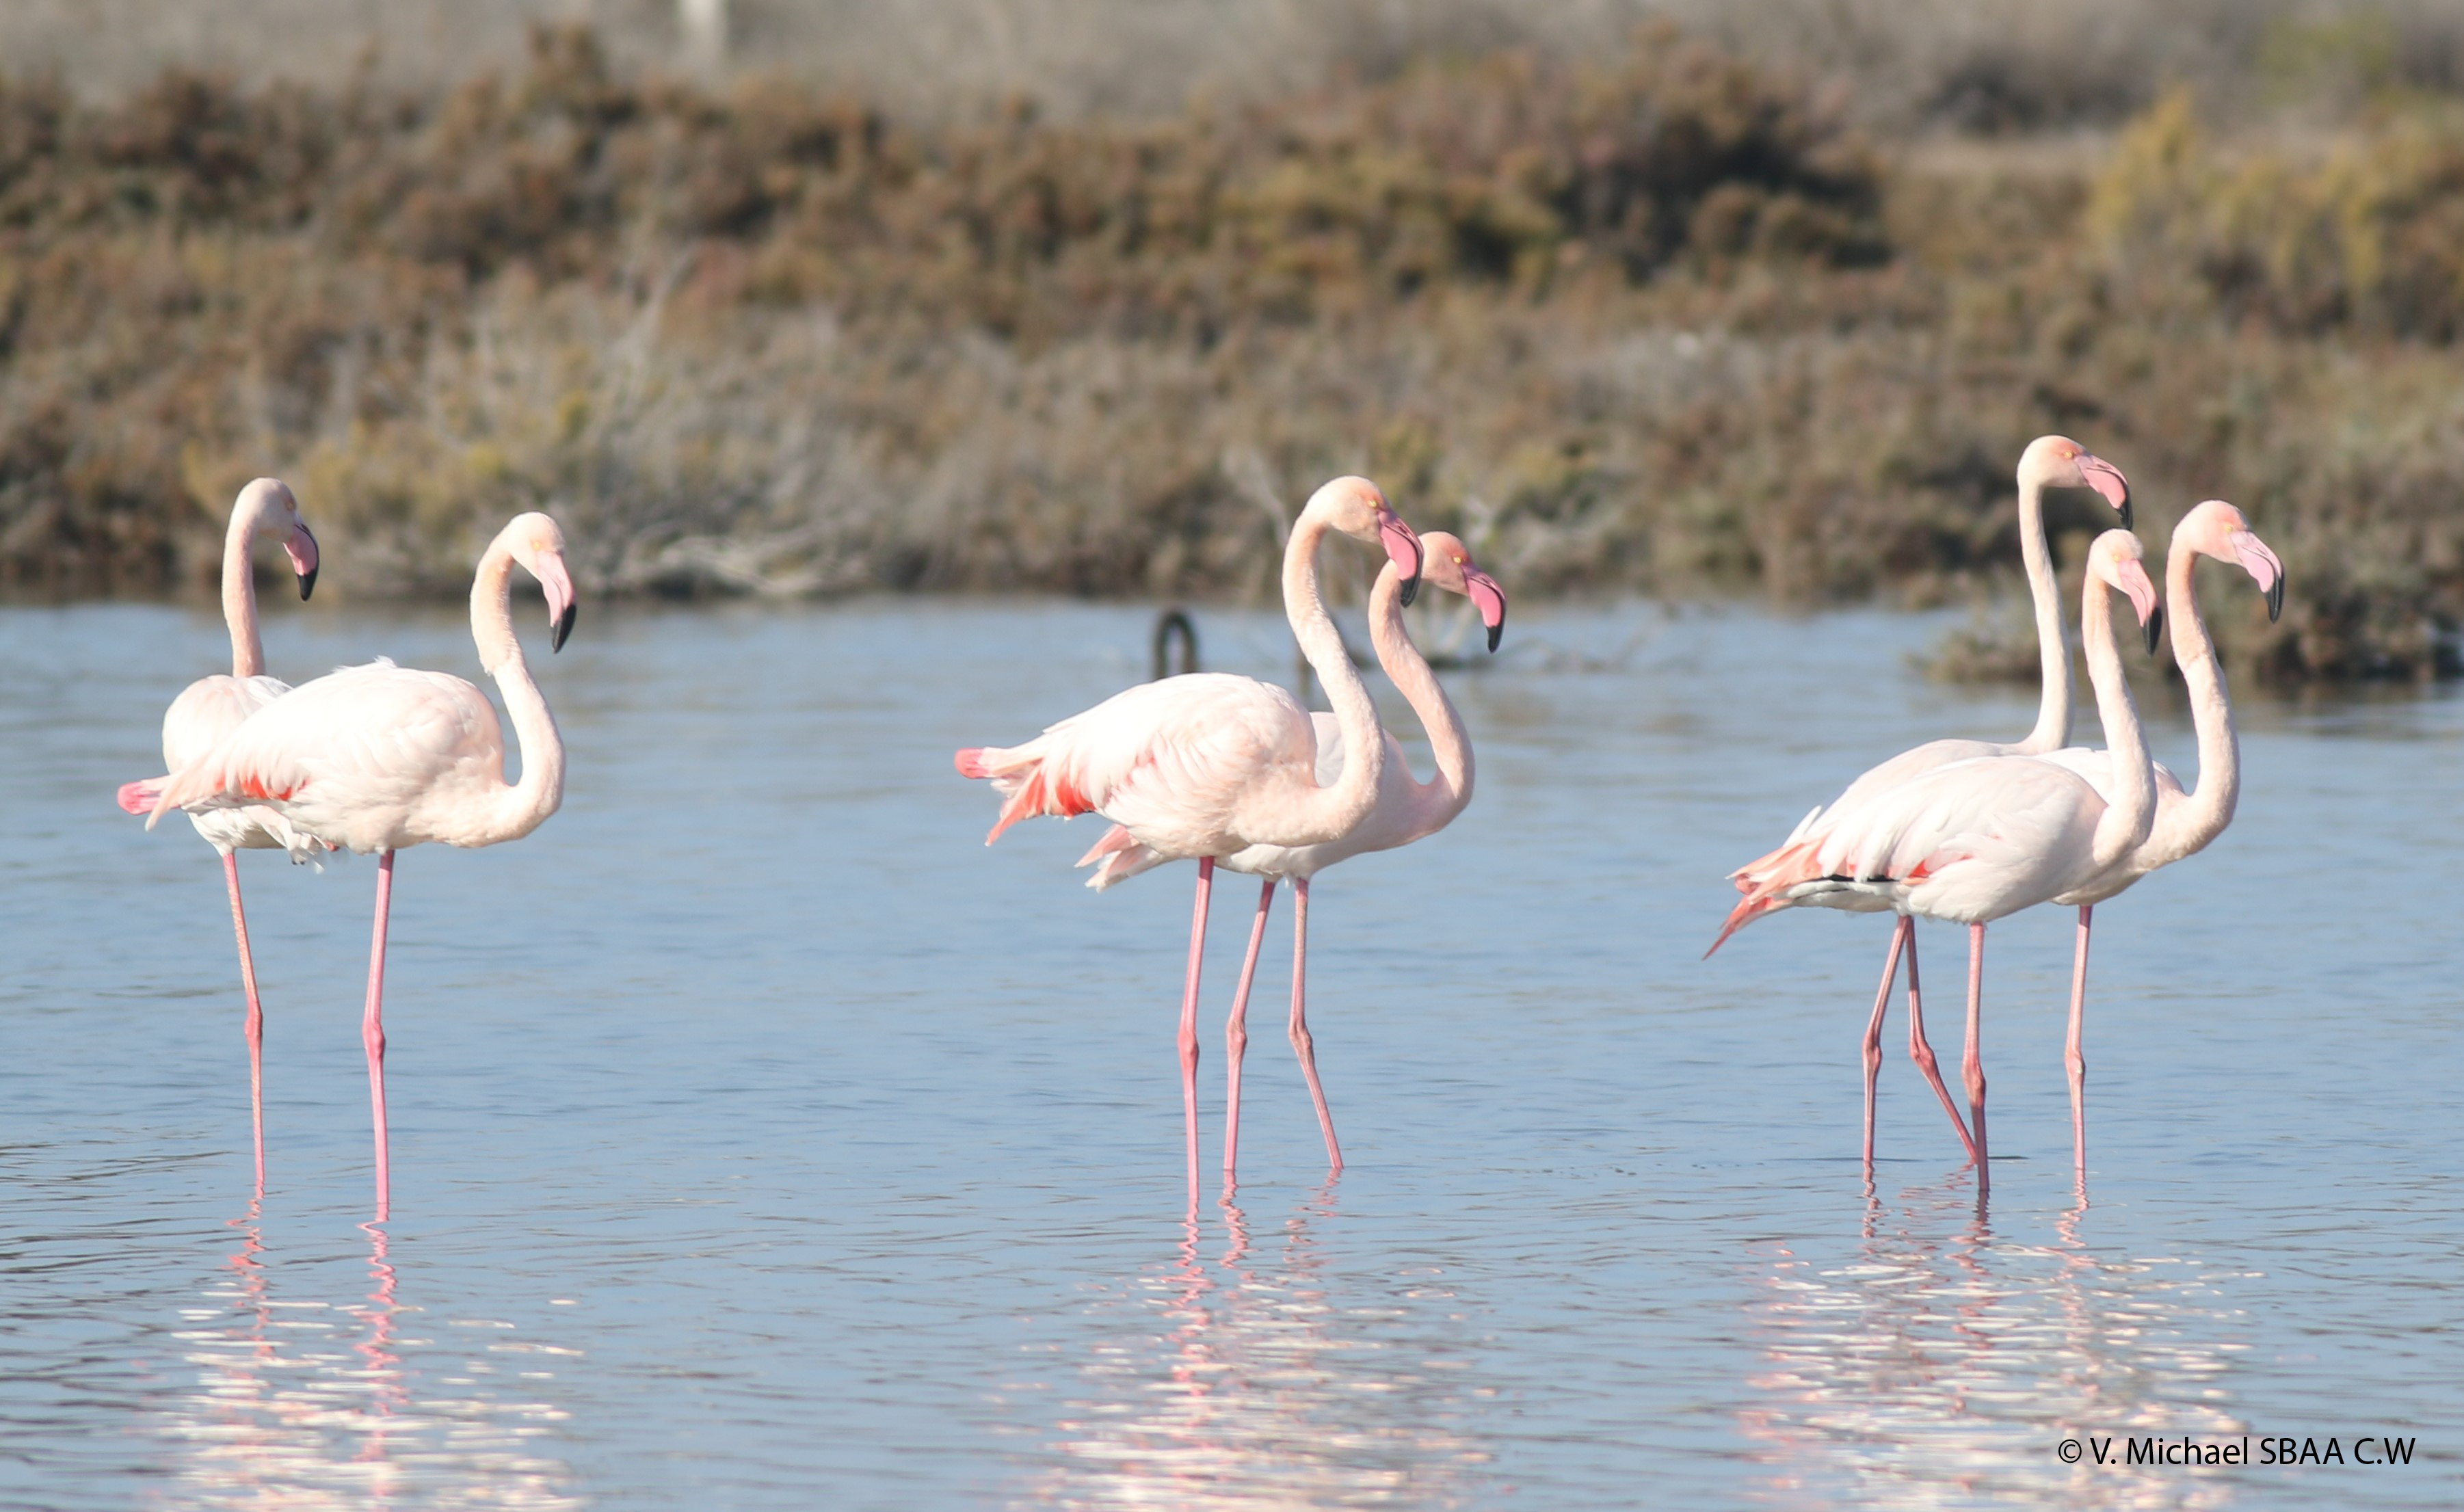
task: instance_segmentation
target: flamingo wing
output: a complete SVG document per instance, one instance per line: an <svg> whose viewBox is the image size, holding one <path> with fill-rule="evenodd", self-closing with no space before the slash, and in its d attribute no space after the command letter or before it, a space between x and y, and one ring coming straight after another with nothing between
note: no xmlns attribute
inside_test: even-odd
<svg viewBox="0 0 2464 1512"><path fill-rule="evenodd" d="M1006 800L987 844L1023 818L1100 812L1118 822L1143 842L1170 855L1208 855L1236 847L1227 825L1243 787L1278 767L1306 781L1318 766L1318 743L1306 712L1287 690L1237 675L1197 673L1133 687L1015 747L962 751L957 760L961 773L989 778Z"/></svg>
<svg viewBox="0 0 2464 1512"><path fill-rule="evenodd" d="M1817 805L1800 821L1780 847L1741 866L1728 875L1741 891L1751 891L1794 845L1829 833L1837 815L1857 812L1880 797L1933 770L1957 762L2012 754L2008 745L1962 738L1947 738L1926 742L1878 764L1859 776L1831 802Z"/></svg>
<svg viewBox="0 0 2464 1512"><path fill-rule="evenodd" d="M1828 815L1829 823L1763 859L1711 950L1749 922L1776 909L1851 895L1859 907L1902 909L1960 920L1996 917L2064 891L2091 859L2095 824L2106 805L2087 780L2057 764L2029 756L1989 756L1954 762Z"/></svg>
<svg viewBox="0 0 2464 1512"><path fill-rule="evenodd" d="M2091 785L2073 771L2032 757L1988 757L1943 766L1842 813L1816 849L1823 874L1862 882L1890 881L1912 887L1967 861L2006 872L2029 870L2084 849L2080 839L2105 806Z"/></svg>
<svg viewBox="0 0 2464 1512"><path fill-rule="evenodd" d="M478 690L461 678L378 663L342 669L304 685L257 712L200 758L169 775L157 796L154 816L174 807L231 808L253 802L276 805L295 826L333 846L364 851L447 836L428 833L419 815L434 791L502 778L502 738L495 709Z"/></svg>

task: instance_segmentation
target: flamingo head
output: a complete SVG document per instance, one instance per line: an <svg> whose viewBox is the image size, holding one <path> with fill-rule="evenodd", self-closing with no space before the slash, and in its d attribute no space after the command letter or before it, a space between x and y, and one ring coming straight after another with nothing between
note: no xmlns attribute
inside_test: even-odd
<svg viewBox="0 0 2464 1512"><path fill-rule="evenodd" d="M1507 610L1506 598L1500 585L1474 563L1463 542L1448 532L1431 531L1418 537L1425 560L1425 581L1432 587L1470 597L1487 629L1487 648L1494 653L1500 642Z"/></svg>
<svg viewBox="0 0 2464 1512"><path fill-rule="evenodd" d="M2284 596L2284 572L2279 559L2249 527L2246 517L2237 508L2222 500L2210 499L2196 506L2175 527L2175 539L2207 557L2242 567L2248 571L2264 594L2271 623L2279 617Z"/></svg>
<svg viewBox="0 0 2464 1512"><path fill-rule="evenodd" d="M1418 536L1393 510L1376 485L1364 477L1347 476L1332 480L1316 491L1303 511L1304 517L1317 515L1337 531L1360 540L1382 547L1404 580L1399 601L1407 607L1417 595L1422 570L1423 555Z"/></svg>
<svg viewBox="0 0 2464 1512"><path fill-rule="evenodd" d="M292 563L303 602L311 597L319 571L319 556L317 541L300 516L297 502L291 489L278 478L259 477L243 488L234 512L250 518L252 535L279 539Z"/></svg>
<svg viewBox="0 0 2464 1512"><path fill-rule="evenodd" d="M2146 648L2152 655L2162 630L2162 615L2156 590L2144 567L2144 546L2130 531L2116 529L2101 534L2092 544L2086 564L2089 580L2123 594L2128 600L2145 633Z"/></svg>
<svg viewBox="0 0 2464 1512"><path fill-rule="evenodd" d="M2127 480L2120 470L2069 438L2057 435L2045 435L2033 442L2022 456L2017 475L2024 487L2031 479L2040 487L2092 489L2117 511L2122 529L2130 529L2133 519Z"/></svg>
<svg viewBox="0 0 2464 1512"><path fill-rule="evenodd" d="M514 559L539 581L547 603L552 652L560 650L571 632L576 613L576 592L563 558L565 540L556 521L545 513L531 512L518 516L507 525L501 537Z"/></svg>

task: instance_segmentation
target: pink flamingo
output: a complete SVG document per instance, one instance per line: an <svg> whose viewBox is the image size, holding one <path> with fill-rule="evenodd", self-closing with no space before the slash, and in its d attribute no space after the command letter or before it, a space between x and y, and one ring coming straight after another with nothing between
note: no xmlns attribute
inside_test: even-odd
<svg viewBox="0 0 2464 1512"><path fill-rule="evenodd" d="M559 809L563 790L564 752L553 716L527 668L511 620L511 572L517 561L539 581L547 601L552 650L561 648L574 625L575 602L559 526L544 513L518 515L500 532L479 560L471 600L473 631L480 661L503 695L519 745L522 769L518 783L504 781L504 743L495 711L479 688L450 674L399 668L386 661L343 669L304 684L253 715L206 754L162 777L123 788L122 805L150 814L149 828L169 809L271 807L296 830L332 848L379 853L379 866L368 986L363 1026L373 1114L379 1221L389 1212L388 1139L384 1083L383 981L394 852L426 842L478 847L524 837Z"/></svg>
<svg viewBox="0 0 2464 1512"><path fill-rule="evenodd" d="M1730 913L1713 950L1744 925L1773 910L1814 903L1832 892L1852 892L1902 914L1964 922L1970 931L1967 1044L1964 1069L1979 1189L1990 1182L1980 1034L1982 953L1986 923L2085 887L2113 868L2148 839L2156 804L2154 780L2144 736L2111 628L2109 592L2126 595L2153 648L2158 600L2143 567L2141 544L2125 530L2100 535L2088 556L2083 609L2083 640L2101 719L2110 744L2111 799L2061 763L2036 756L1980 757L1933 768L1890 789L1835 808L1821 834L1788 845L1759 866L1762 878Z"/></svg>
<svg viewBox="0 0 2464 1512"><path fill-rule="evenodd" d="M1198 1190L1196 1005L1214 859L1260 844L1309 845L1330 842L1356 828L1372 810L1385 768L1385 748L1371 697L1330 619L1319 590L1314 558L1330 530L1380 546L1402 575L1404 603L1416 592L1422 555L1418 539L1368 479L1344 476L1320 487L1302 511L1287 540L1283 568L1284 598L1294 636L1330 698L1343 744L1366 754L1330 785L1318 781L1318 733L1308 712L1287 690L1236 674L1193 673L1135 686L1015 747L961 749L955 759L961 775L991 780L1005 801L986 844L1023 818L1101 813L1160 859L1197 859L1198 883L1179 1030L1188 1172L1193 1202Z"/></svg>
<svg viewBox="0 0 2464 1512"><path fill-rule="evenodd" d="M173 770L200 757L253 714L292 690L289 685L265 673L252 563L252 547L258 538L280 539L295 570L302 602L312 593L320 562L318 544L299 515L295 494L281 480L268 477L253 480L236 496L226 534L221 582L223 607L231 646L232 672L197 679L172 702L164 719L163 745L166 765ZM261 805L191 814L195 830L219 851L225 874L247 1007L243 1029L249 1051L256 1182L261 1192L264 1178L262 1110L262 1015L235 860L239 848L284 849L297 861L310 859L322 845L297 831L279 813Z"/></svg>
<svg viewBox="0 0 2464 1512"><path fill-rule="evenodd" d="M2280 614L2284 589L2282 562L2250 528L2241 511L2219 499L2201 502L2176 525L2167 550L2166 599L2175 657L2188 687L2199 754L2199 788L2188 793L2174 774L2159 762L2153 766L2157 808L2149 838L2091 884L2054 898L2055 904L2079 908L2070 1016L2065 1058L2073 1104L2076 1169L2084 1176L2084 1108L2083 1006L2093 907L2125 890L2147 873L2201 851L2229 826L2237 805L2240 779L2237 740L2227 689L2213 643L2197 604L2194 569L2201 556L2238 566L2249 572L2264 595L2271 622ZM2079 774L2104 795L2113 793L2110 753L2073 748L2046 756Z"/></svg>
<svg viewBox="0 0 2464 1512"><path fill-rule="evenodd" d="M1825 834L1837 816L1936 766L1987 756L2044 755L2065 745L2072 718L2073 695L2068 643L2042 515L2042 494L2047 488L2093 489L2116 510L2124 530L2132 521L2127 480L2118 469L2067 437L2046 434L2030 443L2017 465L2016 481L2022 555L2039 646L2041 683L2039 716L2028 736L2012 744L1952 737L1927 742L1866 770L1828 805L1818 805L1805 816L1780 848L1729 874L1741 892L1750 893L1764 881L1770 865L1790 847ZM1908 968L1909 1053L1947 1113L1972 1159L1980 1155L1976 1142L1961 1120L1924 1029L1913 921L1903 913L1895 926L1863 1045L1867 1090L1864 1158L1869 1167L1873 1157L1875 1091L1881 1060L1881 1034L1900 960L1904 953ZM1854 911L1883 911L1889 905L1862 892L1812 889L1804 902Z"/></svg>
<svg viewBox="0 0 2464 1512"><path fill-rule="evenodd" d="M1226 1032L1227 1087L1224 1172L1227 1188L1235 1179L1246 1005L1277 882L1289 878L1294 891L1294 968L1289 1037L1304 1071L1334 1173L1343 1164L1305 1019L1306 951L1309 885L1316 872L1353 856L1405 845L1446 827L1470 800L1474 771L1472 750L1460 716L1403 626L1400 570L1392 561L1381 569L1371 595L1370 631L1381 666L1410 702L1428 734L1438 773L1428 783L1417 782L1396 737L1381 730L1385 765L1374 808L1359 825L1333 841L1311 846L1254 844L1215 861L1227 869L1263 877L1260 899ZM1473 562L1463 543L1447 532L1427 532L1420 535L1426 585L1471 598L1484 621L1492 653L1499 643L1507 603L1501 587ZM1088 886L1100 890L1170 859L1139 844L1125 826L1116 824L1078 864L1101 863ZM1316 712L1317 781L1329 787L1341 779L1346 751L1336 720Z"/></svg>

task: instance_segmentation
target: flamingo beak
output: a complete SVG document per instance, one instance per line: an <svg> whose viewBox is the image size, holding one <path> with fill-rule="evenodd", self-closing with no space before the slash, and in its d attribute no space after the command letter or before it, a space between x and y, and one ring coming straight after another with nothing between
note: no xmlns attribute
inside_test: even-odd
<svg viewBox="0 0 2464 1512"><path fill-rule="evenodd" d="M2239 563L2250 573L2265 594L2271 623L2277 622L2280 614L2284 594L2284 575L2280 560L2254 533L2245 530L2232 533L2228 539Z"/></svg>
<svg viewBox="0 0 2464 1512"><path fill-rule="evenodd" d="M2137 560L2124 559L2114 564L2113 581L2128 598L2139 622L2145 630L2147 649L2152 655L2162 627L2162 613L2156 592L2143 565Z"/></svg>
<svg viewBox="0 0 2464 1512"><path fill-rule="evenodd" d="M1476 568L1466 567L1464 574L1466 593L1477 608L1487 632L1487 648L1492 654L1498 649L1507 614L1507 600L1500 585L1485 573Z"/></svg>
<svg viewBox="0 0 2464 1512"><path fill-rule="evenodd" d="M573 584L561 559L554 555L542 555L533 568L540 582L547 604L551 627L551 651L560 651L570 634L576 618L576 602Z"/></svg>
<svg viewBox="0 0 2464 1512"><path fill-rule="evenodd" d="M2082 453L2077 463L2085 485L2102 496L2117 512L2121 528L2129 529L2134 524L2127 480L2119 469L2094 454Z"/></svg>
<svg viewBox="0 0 2464 1512"><path fill-rule="evenodd" d="M1380 540L1390 559L1403 577L1399 599L1401 604L1407 607L1414 602L1419 585L1422 557L1419 539L1408 524L1390 509L1381 505L1376 512L1376 527Z"/></svg>
<svg viewBox="0 0 2464 1512"><path fill-rule="evenodd" d="M284 544L284 548L294 566L298 582L300 599L304 602L310 598L318 577L320 559L318 543L303 522L295 524Z"/></svg>

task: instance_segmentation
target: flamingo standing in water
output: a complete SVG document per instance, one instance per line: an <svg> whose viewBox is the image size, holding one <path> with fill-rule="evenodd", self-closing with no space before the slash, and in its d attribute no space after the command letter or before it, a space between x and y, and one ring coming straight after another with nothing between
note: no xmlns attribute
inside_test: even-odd
<svg viewBox="0 0 2464 1512"><path fill-rule="evenodd" d="M162 729L165 764L173 771L201 756L255 712L292 690L289 685L266 673L253 577L252 547L260 538L280 540L294 569L302 602L310 598L319 567L319 553L291 490L277 478L253 479L237 494L226 532L220 591L231 646L232 673L208 676L191 683L168 707ZM235 860L237 848L284 849L297 861L309 859L322 844L297 832L279 813L261 805L191 814L192 824L221 856L235 934L247 1011L243 1028L250 1058L253 1126L257 1187L262 1190L264 1175L262 1110L262 1015Z"/></svg>
<svg viewBox="0 0 2464 1512"><path fill-rule="evenodd" d="M1365 754L1329 785L1318 780L1319 738L1310 715L1287 690L1243 676L1195 672L1135 686L1013 748L970 748L957 753L956 767L968 778L989 778L1005 801L987 844L1023 818L1102 813L1160 860L1197 859L1198 882L1178 1040L1183 1085L1188 1178L1194 1202L1199 1183L1196 1010L1214 858L1264 844L1298 846L1324 844L1354 830L1374 808L1387 753L1371 697L1342 644L1319 591L1315 559L1319 543L1331 530L1383 548L1401 577L1403 603L1416 592L1423 555L1418 539L1373 482L1345 476L1322 486L1304 507L1288 537L1282 570L1287 615L1303 653L1326 689L1344 747Z"/></svg>
<svg viewBox="0 0 2464 1512"><path fill-rule="evenodd" d="M1259 903L1226 1032L1227 1087L1224 1172L1227 1188L1234 1182L1247 1001L1277 882L1289 878L1294 891L1294 964L1289 1037L1305 1075L1334 1172L1343 1166L1305 1019L1306 953L1309 887L1314 874L1351 856L1405 845L1444 828L1469 803L1473 781L1473 753L1460 716L1402 625L1400 571L1392 562L1382 568L1370 595L1370 632L1381 666L1414 708L1429 736L1438 774L1427 783L1417 782L1395 736L1381 730L1385 765L1375 806L1361 824L1332 842L1308 846L1256 844L1215 860L1225 868L1263 877ZM1447 532L1421 533L1425 585L1470 597L1486 629L1490 652L1498 646L1507 605L1502 588L1474 563L1463 542ZM1170 859L1139 844L1125 826L1116 824L1078 864L1101 863L1088 885L1099 891ZM1341 778L1346 750L1337 722L1331 714L1315 713L1319 783L1331 786Z"/></svg>
<svg viewBox="0 0 2464 1512"><path fill-rule="evenodd" d="M2213 643L2197 605L2194 570L2201 556L2242 567L2264 593L2271 622L2279 616L2285 588L2281 561L2249 527L2243 513L2222 499L2201 502L2176 525L2167 550L2166 603L2175 658L2188 687L2199 754L2199 788L2189 793L2163 763L2153 765L2157 807L2149 838L2101 877L2052 901L2079 908L2072 996L2065 1059L2073 1105L2076 1170L2084 1176L2084 1107L2083 1001L2093 907L2125 890L2147 873L2201 851L2228 827L2236 809L2240 781L2237 740L2227 689ZM2046 757L2076 772L2104 795L2113 793L2110 753L2074 748Z"/></svg>
<svg viewBox="0 0 2464 1512"><path fill-rule="evenodd" d="M2145 739L2111 627L2109 593L2124 593L2154 648L2158 599L2142 564L2143 548L2129 531L2114 530L2098 537L2087 558L2082 640L2108 742L2109 797L2063 763L2038 756L1985 756L1940 765L1894 787L1833 808L1821 834L1793 843L1753 866L1760 880L1729 914L1712 951L1744 925L1770 912L1849 893L1903 914L1966 922L1970 943L1965 1077L1979 1189L1990 1183L1980 1029L1983 941L1987 923L2084 887L2109 872L2147 840L2156 808L2155 786Z"/></svg>
<svg viewBox="0 0 2464 1512"><path fill-rule="evenodd" d="M547 603L552 650L561 649L574 624L575 604L560 527L545 514L529 513L505 525L479 560L471 600L473 632L482 667L495 678L513 722L523 767L517 783L504 780L504 743L495 711L480 689L453 675L400 668L387 661L342 669L301 686L251 717L209 752L163 777L124 787L122 805L150 814L149 828L169 809L238 809L263 804L325 846L380 855L363 1031L373 1115L379 1220L389 1212L388 1139L384 1082L383 981L394 852L426 841L477 847L524 837L559 809L563 790L564 752L553 716L528 669L511 622L511 573L517 561L539 581Z"/></svg>
<svg viewBox="0 0 2464 1512"><path fill-rule="evenodd" d="M2041 686L2039 716L2028 736L2011 744L1952 737L1925 743L1866 770L1831 802L1810 811L1778 850L1729 874L1741 892L1750 893L1766 879L1765 864L1793 845L1823 836L1840 813L1938 766L1985 756L2047 755L2067 743L2073 706L2070 656L2057 586L2043 522L2042 496L2046 488L2083 488L2095 491L2114 508L2124 530L2133 523L2127 481L2120 470L2065 436L2044 435L2030 443L2018 464L2015 475L2023 566L2031 596L2040 657ZM1897 921L1863 1043L1866 1090L1863 1159L1869 1167L1873 1161L1876 1091L1881 1061L1881 1034L1902 954L1908 968L1909 1053L1953 1123L1971 1158L1979 1158L1978 1144L1961 1120L1924 1029L1913 921L1903 913ZM1803 902L1856 911L1883 911L1889 905L1865 893L1814 889Z"/></svg>

